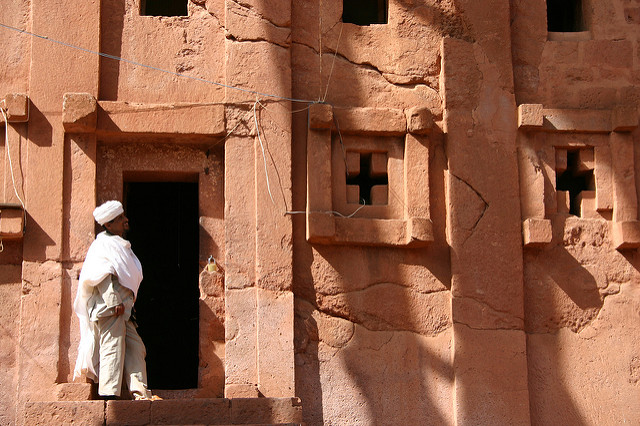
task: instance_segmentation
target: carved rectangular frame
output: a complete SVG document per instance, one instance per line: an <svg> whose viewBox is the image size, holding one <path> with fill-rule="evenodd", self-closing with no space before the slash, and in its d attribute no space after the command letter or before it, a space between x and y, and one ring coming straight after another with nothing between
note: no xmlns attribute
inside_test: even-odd
<svg viewBox="0 0 640 426"><path fill-rule="evenodd" d="M335 108L328 104L312 104L309 110L309 125L307 139L307 185L306 230L307 242L323 244L351 244L358 245L422 247L433 241L433 227L430 215L429 186L429 168L430 134L433 127L432 115L427 108L418 107L407 110L370 108ZM338 212L334 202L334 191L345 190L346 185L335 185L334 174L344 172L344 165L334 163L342 160L342 154L338 155L334 152L339 145L339 138L350 135L356 135L371 138L364 144L373 150L377 142L380 149L390 153L389 178L389 191L399 198L398 205L388 208L381 206L351 206L350 211ZM343 209L347 204L337 207Z"/></svg>

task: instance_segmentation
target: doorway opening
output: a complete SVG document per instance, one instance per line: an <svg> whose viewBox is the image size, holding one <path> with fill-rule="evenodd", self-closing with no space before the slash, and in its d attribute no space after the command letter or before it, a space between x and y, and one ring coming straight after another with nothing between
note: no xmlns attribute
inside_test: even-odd
<svg viewBox="0 0 640 426"><path fill-rule="evenodd" d="M197 388L199 356L199 238L198 182L145 182L124 180L124 197L130 229L127 235L133 250L141 261L144 276L135 305L139 333L145 344L147 351L146 361L149 387L153 389L184 389Z"/></svg>

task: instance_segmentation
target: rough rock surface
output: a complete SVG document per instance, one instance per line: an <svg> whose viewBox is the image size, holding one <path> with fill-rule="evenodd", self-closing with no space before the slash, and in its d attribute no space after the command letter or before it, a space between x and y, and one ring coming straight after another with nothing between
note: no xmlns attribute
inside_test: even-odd
<svg viewBox="0 0 640 426"><path fill-rule="evenodd" d="M0 177L0 424L84 423L176 423L187 406L190 421L218 414L215 423L301 421L307 424L638 424L640 277L640 128L640 0L583 1L578 31L548 31L547 0L389 0L385 24L359 25L342 22L343 1L188 0L186 16L145 16L138 0L79 1L21 0L0 7L0 34L0 107L8 107L9 123L0 122ZM137 182L197 182L198 248L198 356L196 389L160 390L167 400L157 404L89 401L91 386L71 379L80 334L72 306L83 258L97 230L90 214L96 204L111 198L126 201L126 183ZM216 258L221 271L207 271L209 257ZM23 200L25 233L19 232ZM1 211L9 203L12 215Z"/></svg>

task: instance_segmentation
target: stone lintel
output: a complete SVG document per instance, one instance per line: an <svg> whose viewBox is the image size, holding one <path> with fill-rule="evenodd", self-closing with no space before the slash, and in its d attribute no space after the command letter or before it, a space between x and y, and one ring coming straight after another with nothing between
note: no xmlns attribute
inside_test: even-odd
<svg viewBox="0 0 640 426"><path fill-rule="evenodd" d="M312 103L309 108L309 126L313 129L329 129L332 127L333 119L333 113L331 104L319 103Z"/></svg>
<svg viewBox="0 0 640 426"><path fill-rule="evenodd" d="M337 119L340 131L344 133L359 134L392 135L405 135L407 130L407 121L403 110L386 108L334 108L333 113Z"/></svg>
<svg viewBox="0 0 640 426"><path fill-rule="evenodd" d="M12 123L27 122L29 118L29 99L26 94L18 93L12 93L5 96L2 104L6 110L8 122Z"/></svg>
<svg viewBox="0 0 640 426"><path fill-rule="evenodd" d="M547 131L598 133L608 133L612 131L611 110L561 109L543 109L544 121L543 128Z"/></svg>
<svg viewBox="0 0 640 426"><path fill-rule="evenodd" d="M99 132L114 133L178 134L187 135L199 135L218 136L225 134L225 110L224 105L197 104L189 103L155 104L134 104L126 102L112 101L99 101L97 129Z"/></svg>
<svg viewBox="0 0 640 426"><path fill-rule="evenodd" d="M407 129L409 133L418 134L430 134L434 126L433 116L430 110L425 107L414 107L405 111L407 122Z"/></svg>
<svg viewBox="0 0 640 426"><path fill-rule="evenodd" d="M97 124L97 101L95 97L88 93L65 93L63 96L62 121L66 132L71 133L88 133L95 132Z"/></svg>
<svg viewBox="0 0 640 426"><path fill-rule="evenodd" d="M612 109L595 110L591 109L546 109L540 104L520 104L518 108L518 128L525 130L537 130L551 132L607 133L614 132L629 132L638 127L638 109L633 107L619 107Z"/></svg>
<svg viewBox="0 0 640 426"><path fill-rule="evenodd" d="M640 221L626 221L622 222L615 222L612 224L613 244L617 250L634 249L640 247Z"/></svg>
<svg viewBox="0 0 640 426"><path fill-rule="evenodd" d="M24 229L24 211L21 205L15 204L6 204L0 203L0 238L5 239L18 239L23 237Z"/></svg>

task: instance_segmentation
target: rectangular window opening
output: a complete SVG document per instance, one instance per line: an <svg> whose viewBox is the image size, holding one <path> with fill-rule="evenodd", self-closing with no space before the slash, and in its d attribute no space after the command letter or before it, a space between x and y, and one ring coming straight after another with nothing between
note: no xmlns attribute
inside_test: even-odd
<svg viewBox="0 0 640 426"><path fill-rule="evenodd" d="M550 32L579 32L586 31L584 20L582 4L582 0L547 0L547 30Z"/></svg>
<svg viewBox="0 0 640 426"><path fill-rule="evenodd" d="M388 0L343 0L343 10L342 21L345 23L350 23L362 26L365 26L373 24L386 24L388 21Z"/></svg>
<svg viewBox="0 0 640 426"><path fill-rule="evenodd" d="M187 9L188 0L141 0L141 7L140 14L143 16L188 16L188 7Z"/></svg>

